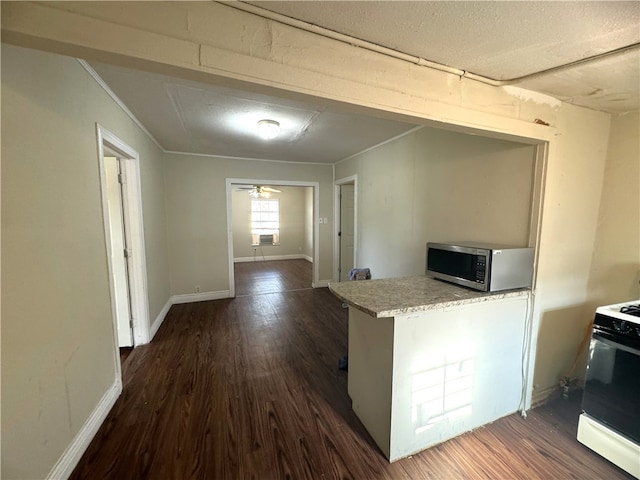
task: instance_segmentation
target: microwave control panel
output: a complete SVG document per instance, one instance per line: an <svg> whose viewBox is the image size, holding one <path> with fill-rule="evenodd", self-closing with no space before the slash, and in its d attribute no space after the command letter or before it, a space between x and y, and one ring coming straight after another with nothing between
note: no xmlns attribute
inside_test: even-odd
<svg viewBox="0 0 640 480"><path fill-rule="evenodd" d="M475 262L476 266L475 271L475 277L476 283L483 284L485 283L486 269L486 257L481 255L475 255Z"/></svg>

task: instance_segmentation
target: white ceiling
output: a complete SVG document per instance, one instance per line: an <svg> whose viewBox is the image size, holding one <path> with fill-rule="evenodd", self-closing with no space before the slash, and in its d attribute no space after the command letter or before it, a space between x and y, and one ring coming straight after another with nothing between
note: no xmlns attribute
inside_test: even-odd
<svg viewBox="0 0 640 480"><path fill-rule="evenodd" d="M496 80L509 80L522 77L614 50L640 43L640 2L513 2L297 1L249 2L265 9L401 52ZM188 81L124 68L92 63L93 68L165 149L170 151L291 161L332 163L376 145L411 129L414 125L368 116L356 115L317 104L310 100L306 103ZM515 86L541 92L574 104L613 113L636 111L640 108L640 49L634 48L626 52L514 82ZM262 118L274 118L281 122L282 132L277 139L269 142L259 139L247 125L254 125Z"/></svg>
<svg viewBox="0 0 640 480"><path fill-rule="evenodd" d="M515 79L631 45L640 44L640 2L635 1L377 1L269 1L246 3L421 58L497 80ZM599 110L617 113L638 110L640 105L640 48L624 55L590 63L536 79L517 82L517 86L546 93L562 100Z"/></svg>
<svg viewBox="0 0 640 480"><path fill-rule="evenodd" d="M412 129L414 125L373 117L343 113L335 109L330 110L319 104L307 103L174 78L161 75L91 62L92 67L166 151L170 151L235 157L304 162L333 163ZM266 141L257 136L257 122L262 119L276 119L282 127L277 139Z"/></svg>

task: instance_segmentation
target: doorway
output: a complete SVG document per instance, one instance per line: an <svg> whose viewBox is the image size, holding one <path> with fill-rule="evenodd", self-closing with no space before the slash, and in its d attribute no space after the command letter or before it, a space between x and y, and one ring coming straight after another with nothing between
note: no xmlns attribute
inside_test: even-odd
<svg viewBox="0 0 640 480"><path fill-rule="evenodd" d="M349 280L350 271L356 266L356 217L356 203L357 181L356 175L336 181L335 187L336 201L336 216L337 220L336 225L337 233L336 248L336 266L337 272L336 277L340 282Z"/></svg>
<svg viewBox="0 0 640 480"><path fill-rule="evenodd" d="M130 287L128 259L128 250L122 191L123 182L122 165L123 160L115 152L105 145L104 163L106 179L107 209L107 220L109 224L109 236L107 240L111 246L110 250L111 274L113 283L117 337L120 348L133 346L133 333L131 311Z"/></svg>
<svg viewBox="0 0 640 480"><path fill-rule="evenodd" d="M319 183L314 182L254 179L227 179L226 181L229 276L230 297L236 297L236 288L235 267L236 263L249 262L253 263L269 261L277 262L302 259L303 262L311 262L311 288L319 284L319 231L316 219L319 206ZM297 212L293 221L298 223L299 239L292 244L288 245L292 237L286 230L286 226L282 225L282 231L258 233L252 231L249 227L251 220L250 192L256 187L266 187L272 190L278 190L263 200L271 199L275 200L281 195L294 193ZM279 282L288 285L290 282ZM305 274L298 278L306 278ZM243 211L237 211L244 206ZM283 207L282 214L286 213ZM259 271L254 274L260 275ZM240 228L241 223L244 227Z"/></svg>
<svg viewBox="0 0 640 480"><path fill-rule="evenodd" d="M120 348L129 348L149 342L150 336L149 331L148 304L146 282L146 264L143 229L142 208L138 153L132 148L102 126L97 125L99 167L109 279L114 330L115 354L119 370L121 369Z"/></svg>

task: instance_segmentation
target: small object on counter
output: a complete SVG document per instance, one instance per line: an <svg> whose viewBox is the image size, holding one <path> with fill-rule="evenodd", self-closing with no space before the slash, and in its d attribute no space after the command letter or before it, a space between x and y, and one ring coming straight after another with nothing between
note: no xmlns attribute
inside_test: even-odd
<svg viewBox="0 0 640 480"><path fill-rule="evenodd" d="M355 268L350 271L349 275L349 279L352 280L366 280L371 279L371 275L370 270L369 268Z"/></svg>

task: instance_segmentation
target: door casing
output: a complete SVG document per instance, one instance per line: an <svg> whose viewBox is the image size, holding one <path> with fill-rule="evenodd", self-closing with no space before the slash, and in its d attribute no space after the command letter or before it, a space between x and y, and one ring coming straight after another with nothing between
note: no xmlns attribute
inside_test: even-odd
<svg viewBox="0 0 640 480"><path fill-rule="evenodd" d="M104 158L107 186L108 219L110 227L110 236L108 240L111 245L111 254L110 261L113 274L114 290L116 309L116 321L119 347L128 347L133 346L133 334L131 325L130 284L128 271L130 267L128 263L126 229L124 218L121 177L121 159L116 155L107 154Z"/></svg>
<svg viewBox="0 0 640 480"><path fill-rule="evenodd" d="M233 239L232 216L232 193L233 185L237 184L244 185L250 184L306 187L313 187L313 202L314 206L313 219L313 275L312 288L319 287L319 182L315 182L288 180L249 179L245 178L226 178L226 185L227 234L228 248L228 265L229 287L229 297L235 298L235 281L234 262Z"/></svg>
<svg viewBox="0 0 640 480"><path fill-rule="evenodd" d="M358 228L358 180L357 175L352 175L334 181L334 216L335 220L334 239L334 273L333 275L334 281L340 281L340 239L339 234L342 221L341 216L341 201L340 196L341 186L347 184L352 184L354 188L353 207L353 240L354 244L353 249L353 266L357 265Z"/></svg>
<svg viewBox="0 0 640 480"><path fill-rule="evenodd" d="M120 366L117 332L115 294L111 261L110 225L108 219L107 189L104 158L105 154L105 148L116 153L121 160L122 171L125 179L122 190L123 210L124 221L126 226L127 244L129 248L129 271L132 325L134 347L143 344L150 342L150 331L145 248L142 211L142 204L140 178L139 155L135 150L101 125L96 124L99 168L105 237L105 247L108 260L108 270L112 309L112 318L114 330L114 352L119 370Z"/></svg>

